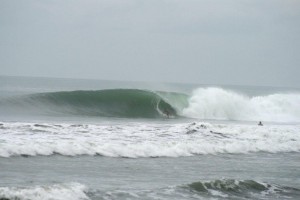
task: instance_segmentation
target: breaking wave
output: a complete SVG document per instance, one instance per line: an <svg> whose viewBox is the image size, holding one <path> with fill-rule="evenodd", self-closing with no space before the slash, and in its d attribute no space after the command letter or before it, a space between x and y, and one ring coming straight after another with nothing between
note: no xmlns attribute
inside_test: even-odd
<svg viewBox="0 0 300 200"><path fill-rule="evenodd" d="M67 91L57 92L41 93L18 97L9 100L9 104L15 112L32 113L42 113L50 115L65 115L88 116L116 117L133 118L156 118L169 116L176 117L178 112L175 106L180 104L179 100L183 102L187 99L185 94L162 92L154 92L145 90L129 89L114 89L110 90L88 91ZM7 106L7 101L5 102Z"/></svg>
<svg viewBox="0 0 300 200"><path fill-rule="evenodd" d="M277 93L269 95L252 97L232 91L219 88L198 88L190 95L181 93L130 89L118 89L91 91L67 91L40 93L15 97L0 100L0 106L2 114L6 115L12 113L14 117L19 114L40 114L50 116L80 116L103 117L140 118L155 118L172 117L170 118L182 117L215 120L257 121L261 121L295 123L300 122L300 94L296 93Z"/></svg>
<svg viewBox="0 0 300 200"><path fill-rule="evenodd" d="M231 91L218 88L199 88L193 92L192 96L189 99L189 106L183 109L182 114L183 115L188 117L204 119L231 120L256 121L287 122L300 122L300 94L275 94L263 96L257 96L251 97Z"/></svg>
<svg viewBox="0 0 300 200"><path fill-rule="evenodd" d="M0 187L0 200L42 200L40 199L47 200L64 200L68 199L77 200L86 200L91 199L86 195L87 190L86 186L83 185L79 183L67 183L63 184L56 184L48 186L41 186L13 187Z"/></svg>
<svg viewBox="0 0 300 200"><path fill-rule="evenodd" d="M158 124L152 123L146 125L142 123L133 123L105 125L80 124L22 123L4 122L0 124L0 157L25 156L35 156L39 155L48 156L55 154L65 155L63 156L98 155L108 157L122 157L129 158L152 157L176 157L200 155L213 154L244 154L260 152L274 153L289 152L300 152L300 127L293 125L277 125L269 126L243 125L196 123L169 124L161 123Z"/></svg>
<svg viewBox="0 0 300 200"><path fill-rule="evenodd" d="M91 189L84 185L76 182L70 183L64 183L49 185L21 186L15 187L0 187L0 200L41 200L39 199L48 200L63 200L67 199L78 200L103 199L182 199L251 199L298 199L300 192L299 188L284 186L251 180L219 179L211 181L200 181L185 185L169 186L161 188L156 188L151 190L141 189L130 190L114 189L105 190Z"/></svg>
<svg viewBox="0 0 300 200"><path fill-rule="evenodd" d="M294 199L300 195L300 189L296 188L276 185L259 182L252 180L245 180L223 179L218 180L202 182L201 181L192 183L185 186L189 189L203 196L212 197L210 196L217 197L223 199L267 199L276 199L280 197L279 199L286 199L284 198Z"/></svg>

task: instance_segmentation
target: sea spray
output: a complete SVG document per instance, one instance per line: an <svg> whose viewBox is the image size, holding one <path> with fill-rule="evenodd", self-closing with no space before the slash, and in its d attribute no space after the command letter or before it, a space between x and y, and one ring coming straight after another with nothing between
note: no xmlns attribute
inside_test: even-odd
<svg viewBox="0 0 300 200"><path fill-rule="evenodd" d="M275 122L300 122L300 94L275 94L263 96L257 96L251 97L232 91L219 88L198 88L193 93L189 99L189 106L182 111L182 115L189 117L203 119L221 120L254 121L261 121L259 120Z"/></svg>

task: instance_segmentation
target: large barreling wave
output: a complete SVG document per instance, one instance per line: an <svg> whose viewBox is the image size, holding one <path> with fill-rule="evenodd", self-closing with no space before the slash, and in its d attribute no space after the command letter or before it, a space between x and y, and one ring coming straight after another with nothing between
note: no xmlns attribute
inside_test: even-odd
<svg viewBox="0 0 300 200"><path fill-rule="evenodd" d="M176 117L179 110L183 105L179 106L179 104L187 103L187 95L178 93L164 92L155 92L146 90L130 89L112 89L108 90L103 90L93 91L89 90L85 91L63 91L57 92L39 93L11 98L1 102L0 104L4 104L3 109L8 112L35 113L51 115L60 115L93 116L112 117L135 118L149 118L172 117Z"/></svg>
<svg viewBox="0 0 300 200"><path fill-rule="evenodd" d="M199 88L193 91L190 95L182 93L163 91L157 91L133 89L86 90L80 91L66 91L39 93L14 97L0 100L0 108L4 114L8 113L43 114L49 115L107 117L136 118L143 118L182 117L212 120L258 121L283 122L300 122L300 93L276 93L258 96L250 96L226 89L209 87L207 88Z"/></svg>

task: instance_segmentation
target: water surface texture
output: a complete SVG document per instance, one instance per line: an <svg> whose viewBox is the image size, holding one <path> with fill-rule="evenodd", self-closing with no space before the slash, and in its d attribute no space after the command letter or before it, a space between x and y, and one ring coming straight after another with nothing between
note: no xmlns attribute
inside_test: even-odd
<svg viewBox="0 0 300 200"><path fill-rule="evenodd" d="M106 81L38 78L0 77L0 199L21 200L35 199L56 200L71 199L78 200L125 199L300 199L300 90L287 88L235 86L220 86ZM262 120L263 126L257 124Z"/></svg>

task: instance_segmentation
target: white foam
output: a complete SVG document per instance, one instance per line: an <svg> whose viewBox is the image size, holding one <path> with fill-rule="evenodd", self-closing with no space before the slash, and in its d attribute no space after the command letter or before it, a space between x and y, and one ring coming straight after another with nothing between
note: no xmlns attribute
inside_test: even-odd
<svg viewBox="0 0 300 200"><path fill-rule="evenodd" d="M81 125L77 126L70 124L41 124L37 125L33 123L18 123L4 122L0 131L0 157L6 157L24 155L31 155L29 156L59 154L68 156L87 155L99 155L111 157L128 157L132 158L145 157L169 157L190 156L201 154L236 153L265 152L275 153L280 152L300 152L300 126L294 125L271 125L263 126L240 124L214 124L197 122L197 123L166 124L142 123L132 123L113 125Z"/></svg>
<svg viewBox="0 0 300 200"><path fill-rule="evenodd" d="M300 94L276 94L265 96L250 97L236 93L236 92L226 90L219 88L200 88L195 90L189 100L189 106L182 111L183 116L204 119L238 120L260 121L285 122L300 122Z"/></svg>
<svg viewBox="0 0 300 200"><path fill-rule="evenodd" d="M0 187L0 199L3 198L11 199L26 200L30 199L31 200L64 200L68 199L77 200L87 200L89 199L85 192L87 191L87 189L84 185L77 183L68 183L64 184L57 184L49 186L43 186L21 187Z"/></svg>

